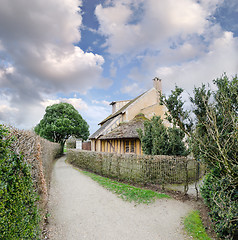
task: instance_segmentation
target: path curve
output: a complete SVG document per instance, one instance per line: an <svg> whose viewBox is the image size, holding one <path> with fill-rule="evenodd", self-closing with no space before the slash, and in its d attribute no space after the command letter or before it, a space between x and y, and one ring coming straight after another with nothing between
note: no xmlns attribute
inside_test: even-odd
<svg viewBox="0 0 238 240"><path fill-rule="evenodd" d="M112 193L100 186L90 178L81 173L65 162L66 157L64 156L57 161L54 167L52 177L50 193L49 206L50 217L49 218L49 235L51 240L131 240L184 240L189 238L184 235L181 223L181 219L190 211L194 208L188 203L184 203L171 199L156 200L155 203L147 205L141 204L136 206L132 203L125 202Z"/></svg>

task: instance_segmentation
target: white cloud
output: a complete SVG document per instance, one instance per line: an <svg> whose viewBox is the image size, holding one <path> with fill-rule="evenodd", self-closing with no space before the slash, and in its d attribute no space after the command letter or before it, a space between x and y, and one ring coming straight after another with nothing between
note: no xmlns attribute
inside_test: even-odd
<svg viewBox="0 0 238 240"><path fill-rule="evenodd" d="M160 0L151 0L137 1L138 4L134 4L134 1L114 1L108 6L97 5L95 12L100 24L99 32L107 37L107 44L109 52L113 54L136 53L142 52L146 49L157 49L168 40L175 37L181 39L183 39L192 34L202 34L207 24L206 18L209 13L202 6L202 5L192 0L184 0L178 1L170 0L166 1ZM135 15L141 14L140 10L144 14L137 20L138 16Z"/></svg>
<svg viewBox="0 0 238 240"><path fill-rule="evenodd" d="M121 92L125 94L127 94L134 97L141 93L144 90L142 89L141 89L137 83L133 83L129 85L128 83L124 84L124 87L121 88Z"/></svg>
<svg viewBox="0 0 238 240"><path fill-rule="evenodd" d="M17 109L19 113L15 113L15 121L18 126L29 126L31 119L34 123L38 117L42 115L42 107L41 103L44 102L44 95L50 95L59 92L68 93L72 91L76 92L85 93L93 87L108 87L112 82L102 77L102 66L104 63L104 58L99 55L85 52L74 44L79 42L81 38L80 28L82 25L82 19L80 7L82 6L82 0L45 0L23 1L13 0L9 1L5 0L0 0L0 48L2 61L0 63L0 89L4 90L8 100L9 111L12 109ZM0 120L4 121L7 119L1 115ZM29 116L33 113L34 117Z"/></svg>
<svg viewBox="0 0 238 240"><path fill-rule="evenodd" d="M235 75L238 71L238 58L236 53L238 52L238 38L234 37L232 33L224 30L214 16L216 12L224 3L224 1L214 0L203 0L199 1L191 0L183 0L179 1L171 0L166 1L160 0L110 0L107 5L99 5L95 12L100 24L99 32L106 37L106 45L109 52L112 56L119 57L118 62L123 60L124 66L128 63L135 62L134 66L126 77L135 82L130 84L124 82L121 92L135 95L139 93L141 88L146 89L152 86L151 80L156 76L162 78L163 91L168 91L174 88L175 83L182 87L191 91L195 85L199 85L203 82L210 82L215 78L220 77L225 71L229 75ZM118 19L114 12L123 12L123 19Z"/></svg>
<svg viewBox="0 0 238 240"><path fill-rule="evenodd" d="M163 85L166 92L174 88L175 83L180 86L191 92L195 85L197 86L201 86L201 83L212 83L212 80L218 78L225 72L230 76L234 76L238 71L238 58L236 53L238 52L238 38L234 38L232 32L224 32L223 36L219 38L214 40L209 47L208 52L198 59L183 63L183 64L157 68L156 72L163 80Z"/></svg>
<svg viewBox="0 0 238 240"><path fill-rule="evenodd" d="M92 100L92 104L100 104L108 106L110 103L109 101L103 100L100 101L96 100Z"/></svg>
<svg viewBox="0 0 238 240"><path fill-rule="evenodd" d="M87 121L90 127L90 134L92 134L99 128L98 124L104 119L111 114L111 108L108 104L108 106L101 106L89 105L88 108L88 110L81 115L87 120Z"/></svg>
<svg viewBox="0 0 238 240"><path fill-rule="evenodd" d="M0 29L1 35L0 39L2 47L6 50L3 53L10 61L21 78L30 77L32 84L40 87L42 91L58 90L69 91L76 88L82 92L89 89L93 86L100 86L99 82L101 77L102 67L104 61L103 57L96 54L83 52L80 48L73 45L82 39L79 29L82 24L82 18L79 6L83 5L81 1L75 0L60 1L54 0L40 0L32 1L27 4L23 4L16 0L10 1L0 0L1 7L0 10Z"/></svg>
<svg viewBox="0 0 238 240"><path fill-rule="evenodd" d="M60 98L56 99L45 99L45 100L41 102L41 104L45 109L48 106L50 106L54 104L60 104L58 103L63 102L71 104L79 111L84 111L88 109L88 106L85 101L84 101L80 98Z"/></svg>

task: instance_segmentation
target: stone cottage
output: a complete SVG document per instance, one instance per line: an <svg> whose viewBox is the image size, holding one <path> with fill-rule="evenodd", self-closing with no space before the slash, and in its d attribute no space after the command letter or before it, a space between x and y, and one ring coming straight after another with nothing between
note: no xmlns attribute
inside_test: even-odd
<svg viewBox="0 0 238 240"><path fill-rule="evenodd" d="M153 79L153 87L135 98L131 100L123 101L116 101L109 104L112 105L112 114L107 117L102 121L98 124L101 126L95 133L90 136L91 144L91 150L94 151L105 152L128 153L142 154L141 143L137 131L138 127L139 128L143 129L143 123L145 119L151 119L154 115L161 116L162 119L164 119L166 110L165 106L160 105L160 94L162 90L161 85L161 80L157 77Z"/></svg>

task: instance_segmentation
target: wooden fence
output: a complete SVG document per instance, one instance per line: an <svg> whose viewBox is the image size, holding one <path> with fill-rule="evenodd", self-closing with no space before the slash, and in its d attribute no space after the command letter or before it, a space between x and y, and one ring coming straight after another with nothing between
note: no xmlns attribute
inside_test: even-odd
<svg viewBox="0 0 238 240"><path fill-rule="evenodd" d="M69 150L67 156L67 161L77 167L108 177L135 183L148 183L165 185L166 184L185 184L185 192L189 183L197 181L201 177L202 173L199 163L195 160L187 157L167 156L160 155L160 156L137 155L133 154L124 154L106 153L77 150Z"/></svg>

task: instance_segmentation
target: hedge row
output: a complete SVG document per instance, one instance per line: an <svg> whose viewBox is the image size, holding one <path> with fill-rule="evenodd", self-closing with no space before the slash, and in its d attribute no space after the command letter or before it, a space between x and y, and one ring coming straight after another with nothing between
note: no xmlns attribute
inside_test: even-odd
<svg viewBox="0 0 238 240"><path fill-rule="evenodd" d="M0 171L0 196L1 200L0 211L1 227L0 233L1 239L37 239L42 229L47 206L50 177L55 157L60 153L60 146L40 138L30 131L19 130L11 127L8 131L5 126L0 125L0 146L1 158Z"/></svg>
<svg viewBox="0 0 238 240"><path fill-rule="evenodd" d="M77 167L91 171L104 176L121 180L125 180L134 183L144 183L142 184L150 183L159 184L178 183L187 185L189 182L193 182L198 179L199 175L197 163L194 159L189 159L186 157L164 156L152 156L144 155L126 154L104 153L69 149L67 155L67 161Z"/></svg>

